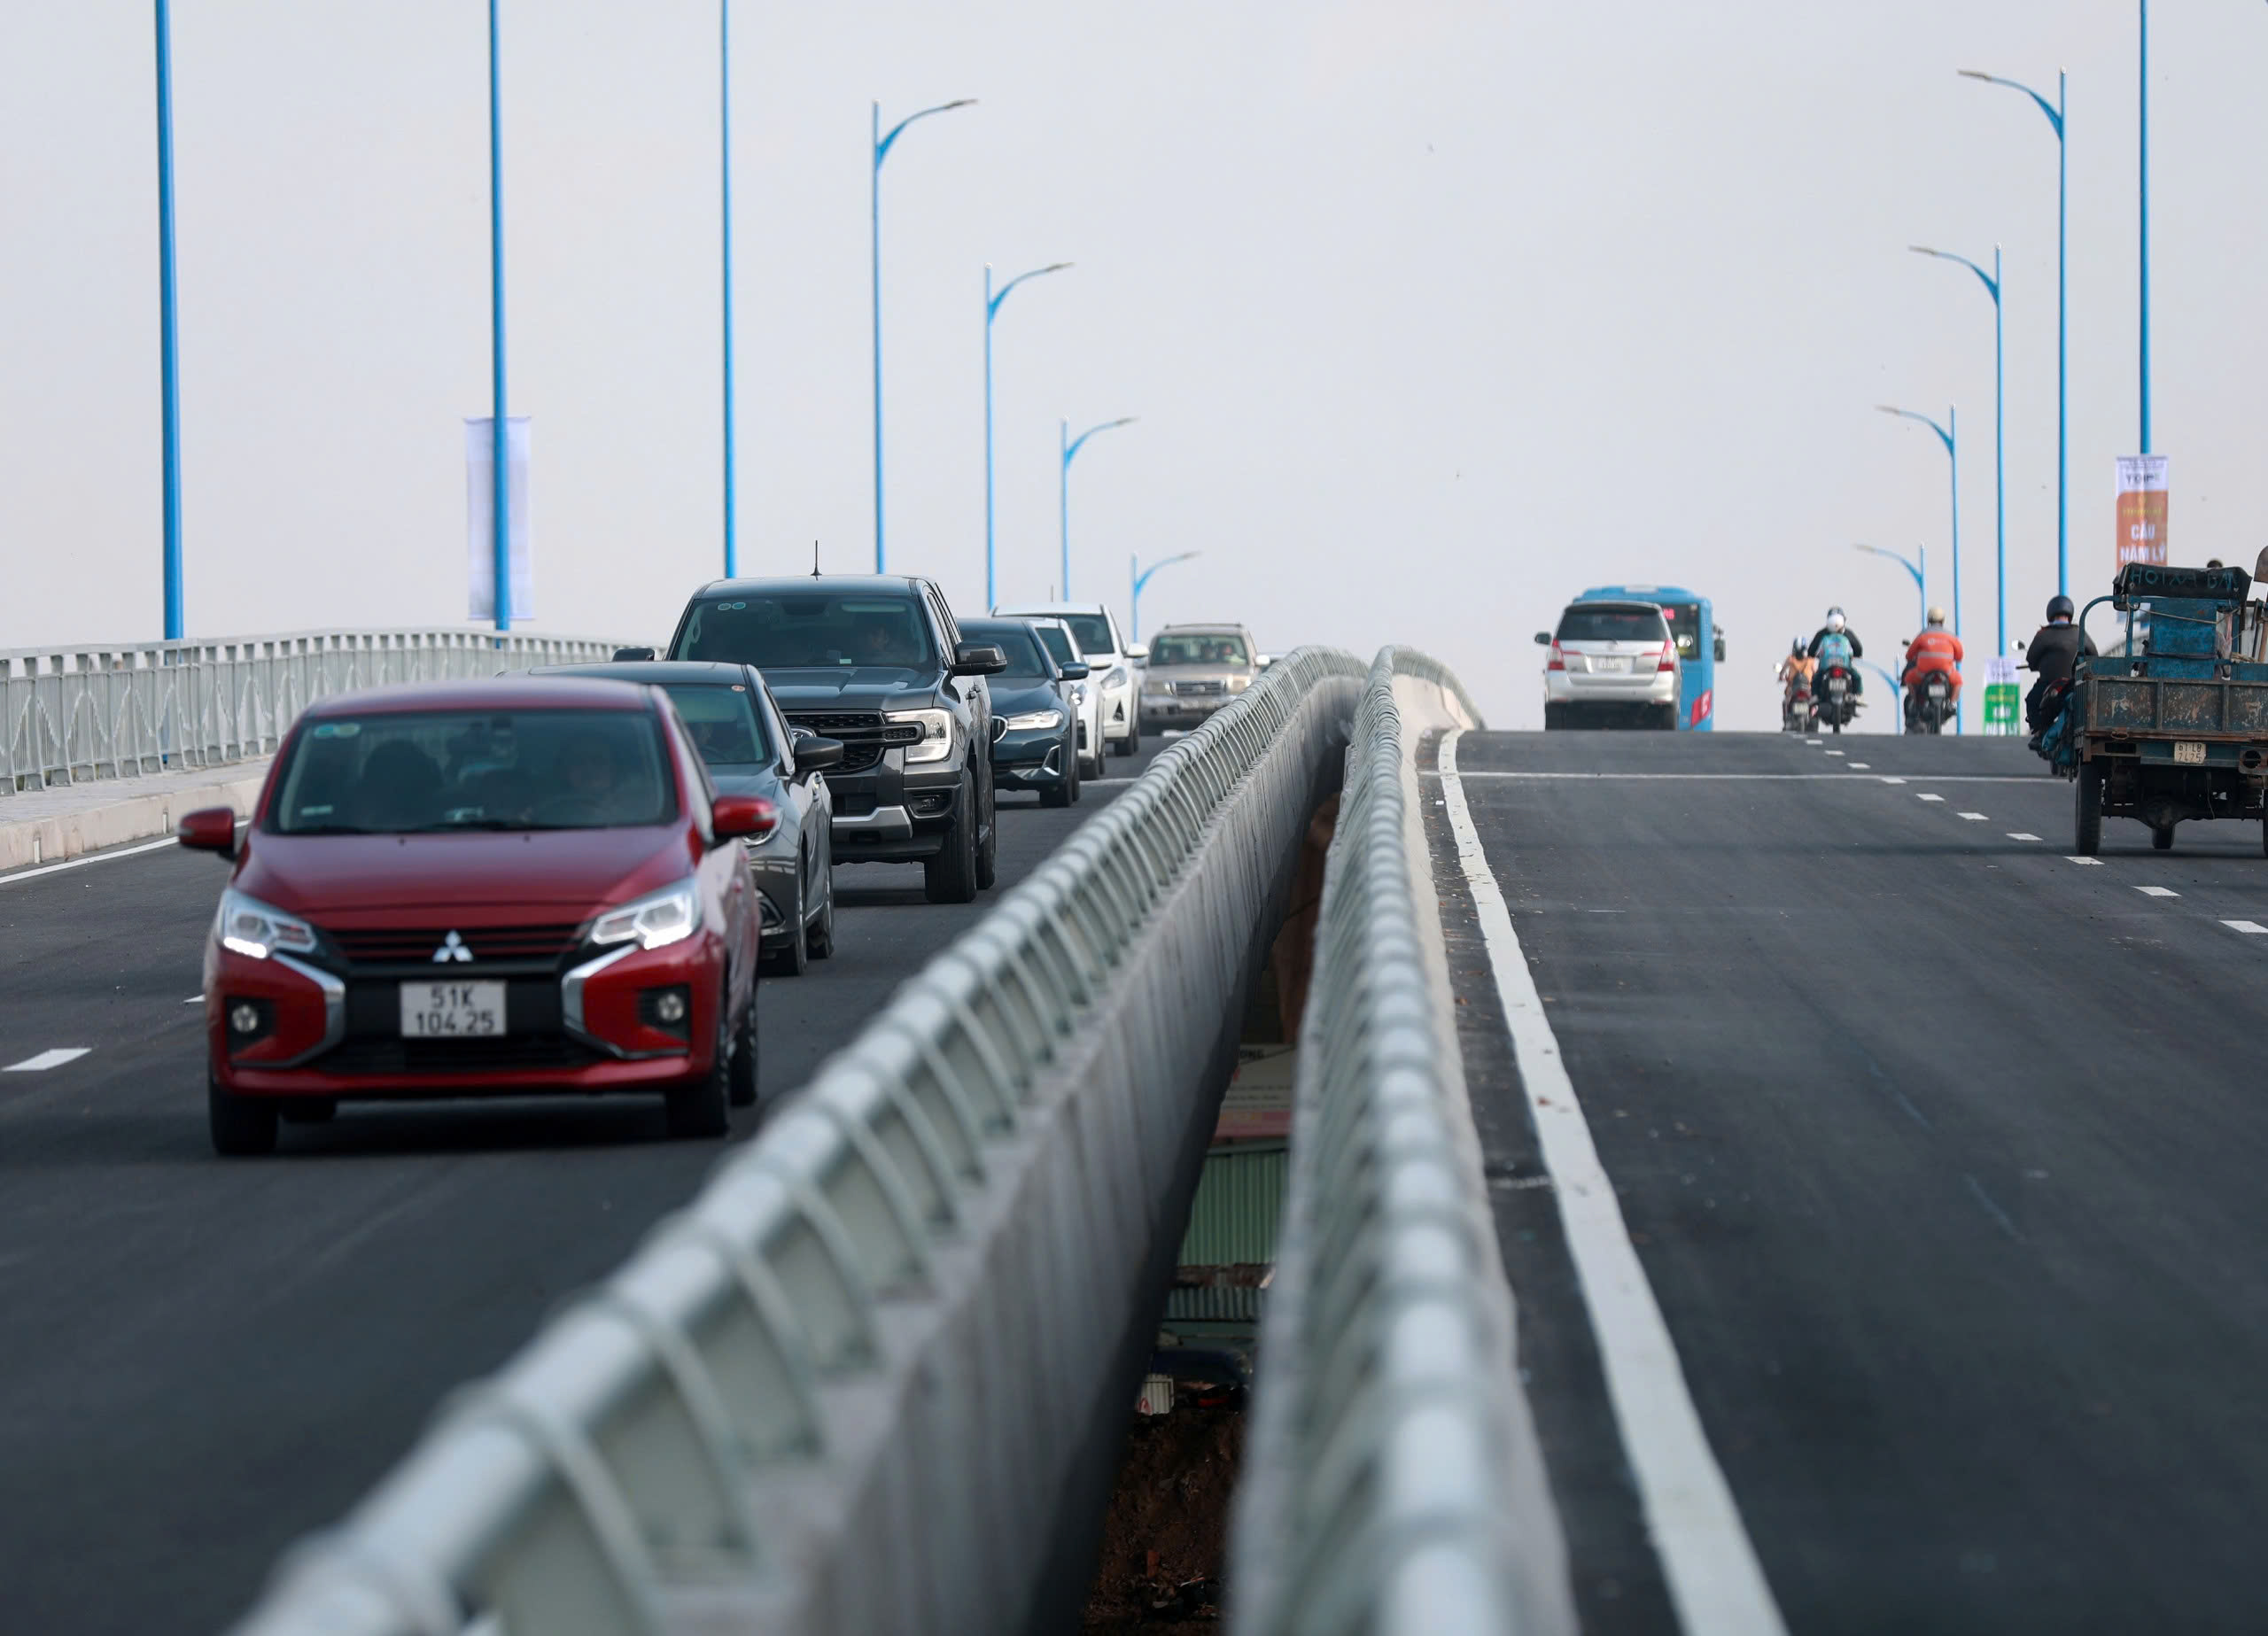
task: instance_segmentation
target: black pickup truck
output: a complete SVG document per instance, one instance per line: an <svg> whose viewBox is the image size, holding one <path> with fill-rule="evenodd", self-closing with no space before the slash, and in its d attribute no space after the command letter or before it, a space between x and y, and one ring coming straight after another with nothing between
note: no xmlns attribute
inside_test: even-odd
<svg viewBox="0 0 2268 1636"><path fill-rule="evenodd" d="M934 903L967 903L994 882L997 852L994 790L989 750L994 723L986 677L1005 669L1005 657L995 646L963 641L950 608L935 583L915 577L871 576L725 580L708 585L691 598L666 652L667 659L750 663L762 672L791 729L842 740L844 759L826 775L832 791L834 857L838 863L921 860L927 896Z"/></svg>

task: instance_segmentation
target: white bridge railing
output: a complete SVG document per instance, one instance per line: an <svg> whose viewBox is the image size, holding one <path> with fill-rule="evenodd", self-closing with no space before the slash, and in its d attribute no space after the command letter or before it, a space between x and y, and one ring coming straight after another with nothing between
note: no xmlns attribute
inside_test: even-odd
<svg viewBox="0 0 2268 1636"><path fill-rule="evenodd" d="M314 632L143 644L0 651L0 798L27 789L221 765L271 753L301 709L327 694L387 683L480 677L540 665L609 659L615 644L592 638L484 633L466 629Z"/></svg>

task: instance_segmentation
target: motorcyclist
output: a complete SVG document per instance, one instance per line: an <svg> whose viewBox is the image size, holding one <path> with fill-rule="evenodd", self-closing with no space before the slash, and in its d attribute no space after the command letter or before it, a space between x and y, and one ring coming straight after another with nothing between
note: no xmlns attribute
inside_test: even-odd
<svg viewBox="0 0 2268 1636"><path fill-rule="evenodd" d="M1783 716L1791 716L1795 696L1799 686L1808 693L1815 664L1807 653L1803 638L1791 639L1790 653L1780 661L1775 677L1783 684Z"/></svg>
<svg viewBox="0 0 2268 1636"><path fill-rule="evenodd" d="M1948 677L1956 709L1962 680L1957 667L1965 656L1960 639L1946 628L1946 616L1943 609L1933 606L1927 609L1927 627L1907 643L1901 683L1905 690L1906 711L1909 723L1916 718L1920 697L1916 684L1925 673L1941 672Z"/></svg>
<svg viewBox="0 0 2268 1636"><path fill-rule="evenodd" d="M2036 679L2027 696L2026 723L2035 734L2045 728L2052 713L2045 703L2051 689L2071 681L2078 656L2094 656L2099 652L2090 638L2074 622L2076 609L2070 597L2059 594L2047 603L2047 622L2031 640L2023 664L2036 672Z"/></svg>
<svg viewBox="0 0 2268 1636"><path fill-rule="evenodd" d="M1854 701L1862 692L1862 681L1855 662L1863 656L1863 646L1851 628L1840 606L1829 608L1825 623L1811 640L1806 653L1821 665L1839 662L1849 675L1849 694Z"/></svg>

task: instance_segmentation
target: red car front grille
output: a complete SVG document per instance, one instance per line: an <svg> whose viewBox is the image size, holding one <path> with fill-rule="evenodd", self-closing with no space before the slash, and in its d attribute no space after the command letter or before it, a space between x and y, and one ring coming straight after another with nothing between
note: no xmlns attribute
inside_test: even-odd
<svg viewBox="0 0 2268 1636"><path fill-rule="evenodd" d="M325 927L324 936L354 964L429 963L454 937L458 944L470 950L472 962L555 960L575 947L579 923L504 927L446 927L426 929Z"/></svg>

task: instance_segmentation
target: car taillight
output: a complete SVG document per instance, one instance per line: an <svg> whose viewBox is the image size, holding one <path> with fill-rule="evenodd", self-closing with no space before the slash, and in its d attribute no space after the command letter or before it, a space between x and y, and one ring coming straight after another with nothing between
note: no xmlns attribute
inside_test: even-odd
<svg viewBox="0 0 2268 1636"><path fill-rule="evenodd" d="M1558 643L1555 640L1550 647L1547 666L1547 671L1565 671L1565 668L1564 656Z"/></svg>
<svg viewBox="0 0 2268 1636"><path fill-rule="evenodd" d="M1677 655L1674 641L1664 643L1659 657L1657 674L1674 672L1678 670Z"/></svg>

